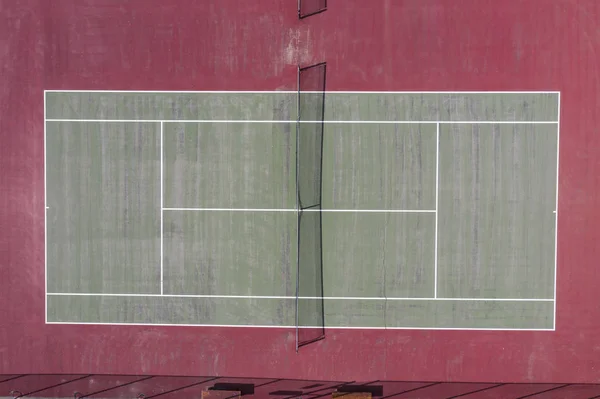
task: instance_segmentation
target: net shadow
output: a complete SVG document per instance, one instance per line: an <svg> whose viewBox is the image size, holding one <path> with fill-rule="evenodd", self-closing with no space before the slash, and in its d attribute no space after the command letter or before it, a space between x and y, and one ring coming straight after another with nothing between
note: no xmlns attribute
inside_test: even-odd
<svg viewBox="0 0 600 399"><path fill-rule="evenodd" d="M322 63L304 68L298 68L298 109L297 142L296 154L297 158L297 182L298 206L301 210L321 207L322 196L322 175L323 141L325 102L326 64Z"/></svg>
<svg viewBox="0 0 600 399"><path fill-rule="evenodd" d="M323 12L327 10L327 0L298 0L298 13L299 19L301 19Z"/></svg>
<svg viewBox="0 0 600 399"><path fill-rule="evenodd" d="M299 213L298 219L299 249L300 255L298 259L298 276L297 319L297 348L324 338L325 331L323 289L322 250L322 227L321 212L306 211Z"/></svg>
<svg viewBox="0 0 600 399"><path fill-rule="evenodd" d="M296 178L297 200L297 275L296 298L296 349L324 338L325 334L322 247L322 175L326 64L323 63L298 69L298 117L296 133Z"/></svg>

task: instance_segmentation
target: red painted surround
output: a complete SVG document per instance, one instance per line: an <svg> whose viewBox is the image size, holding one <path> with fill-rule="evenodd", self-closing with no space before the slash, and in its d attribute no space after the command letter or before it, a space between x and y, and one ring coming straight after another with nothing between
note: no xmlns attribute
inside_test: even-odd
<svg viewBox="0 0 600 399"><path fill-rule="evenodd" d="M329 11L301 21L296 18L296 0L13 0L0 0L0 265L0 374L37 373L141 373L171 375L218 375L305 379L536 382L596 382L600 380L600 227L600 141L599 126L600 1L591 0L329 0ZM561 90L557 330L553 332L327 330L327 339L295 353L293 331L282 329L44 325L44 222L43 89L229 90L296 90L296 65L320 62L328 62L327 90L452 90Z"/></svg>

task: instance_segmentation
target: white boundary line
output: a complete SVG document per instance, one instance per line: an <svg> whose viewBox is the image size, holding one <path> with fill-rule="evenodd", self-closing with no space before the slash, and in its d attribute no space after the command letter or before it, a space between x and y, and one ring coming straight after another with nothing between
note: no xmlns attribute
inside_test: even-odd
<svg viewBox="0 0 600 399"><path fill-rule="evenodd" d="M436 200L435 209L435 218L434 259L434 297L437 298L437 291L438 269L438 221L439 199L439 155L440 133L440 125L439 122L436 126L436 179L435 202Z"/></svg>
<svg viewBox="0 0 600 399"><path fill-rule="evenodd" d="M177 324L155 323L113 323L91 322L49 322L46 324L67 325L94 325L117 326L136 326L159 327L183 327L238 328L261 328L284 329L295 329L296 326L257 325L227 325L205 324ZM513 331L517 332L538 331L555 331L552 329L543 329L525 328L521 329L515 328L471 328L467 327L463 328L427 327L372 327L326 326L327 330L429 330L452 331ZM306 326L301 328L322 328L322 326Z"/></svg>
<svg viewBox="0 0 600 399"><path fill-rule="evenodd" d="M163 127L164 123L160 121L160 290L161 296L163 293L164 282L163 275L163 258L164 260L163 251L164 240L163 219L163 203L164 199L163 178L163 161L164 157L163 142Z"/></svg>
<svg viewBox="0 0 600 399"><path fill-rule="evenodd" d="M46 133L46 92L44 92L43 103L44 108L43 112L44 116L44 125L43 129L44 139L44 186L44 272L45 306L44 310L45 318L45 323L48 323L48 305L47 301L48 295L48 287L47 254L48 250L47 211L48 206L47 203L47 166Z"/></svg>
<svg viewBox="0 0 600 399"><path fill-rule="evenodd" d="M400 121L394 120L335 120L313 121L275 120L216 120L197 119L199 120L189 119L185 120L163 119L81 119L59 118L48 118L47 122L91 123L156 123L160 122L167 123L210 123L221 124L226 123L237 124L294 124L298 123L303 124L394 124L491 124L557 124L559 121L496 121L482 120L478 121L468 120L447 121L429 120Z"/></svg>
<svg viewBox="0 0 600 399"><path fill-rule="evenodd" d="M557 297L557 265L558 257L557 259L558 251L558 210L559 204L558 200L559 196L559 171L560 149L560 126L561 104L561 97L559 91L558 96L558 114L557 118L558 122L557 127L557 148L556 171L556 192L555 215L555 251L554 258L555 256L554 275L554 315L553 328L556 329L556 319Z"/></svg>
<svg viewBox="0 0 600 399"><path fill-rule="evenodd" d="M213 211L232 212L291 212L296 213L298 209L286 208L163 208L163 211L208 211L215 212ZM435 210L391 210L383 209L379 210L359 209L312 209L304 209L303 212L312 212L335 213L435 213Z"/></svg>
<svg viewBox="0 0 600 399"><path fill-rule="evenodd" d="M174 91L152 90L70 90L48 89L43 92L56 93L169 93L192 94L215 94L219 93L224 94L267 94L271 93L280 94L296 94L298 91L282 90L250 91L235 91L237 90L227 91L220 90L212 91ZM327 91L328 94L417 94L560 94L560 91L555 91L549 90L547 91ZM314 93L322 93L319 90Z"/></svg>
<svg viewBox="0 0 600 399"><path fill-rule="evenodd" d="M165 123L230 123L254 123L258 124L262 123L267 124L289 124L296 123L296 121L288 120L243 120L239 119L235 120L207 119L183 119L179 120L175 119L82 119L60 118L48 118L47 122L74 122L91 123L95 122L100 123ZM318 123L316 122L306 121L305 123Z"/></svg>
<svg viewBox="0 0 600 399"><path fill-rule="evenodd" d="M45 251L45 324L104 325L177 326L230 327L237 327L256 328L260 327L281 328L295 328L295 326L251 326L221 325L121 323L48 322L48 310L47 298L51 295L102 295L127 296L119 294L72 294L48 293L47 252L47 180L46 171L47 167L46 152L46 122L157 122L161 122L161 159L162 157L162 124L169 121L159 119L141 120L109 120L87 119L46 119L46 93L163 93L198 94L202 93L213 94L219 93L230 94L240 93L257 94L267 93L286 94L295 94L297 91L146 91L124 90L44 90L44 187ZM438 124L438 128L440 123L459 124L557 124L557 169L556 206L558 210L560 135L560 91L328 91L328 94L558 94L558 116L557 121L325 121L325 123L350 123L357 124L364 123L385 124L434 123ZM490 299L456 298L432 298L438 300L515 301L552 301L554 305L554 320L553 329L508 329L486 328L457 328L393 327L327 327L331 329L394 329L441 330L512 331L555 331L556 327L557 256L558 214L556 209L555 214L555 254L554 299ZM204 123L297 123L297 121L275 121L269 120L261 121L225 120L174 120L173 122ZM408 211L374 210L322 210L332 212L406 212ZM190 208L162 208L162 180L161 183L161 231L162 229L162 210L190 210ZM384 298L390 300L431 300L431 298ZM161 261L161 295L151 295L141 294L138 296L162 296L162 258ZM436 212L436 246L437 244L437 208L435 211L427 210L415 212ZM301 123L323 123L323 121L305 121ZM195 210L211 210L208 208L191 208ZM343 299L330 297L325 299ZM161 160L161 175L162 173L162 158ZM273 210L277 211L289 211L287 210ZM230 211L233 209L221 209ZM136 296L134 293L128 296Z"/></svg>
<svg viewBox="0 0 600 399"><path fill-rule="evenodd" d="M296 352L298 352L300 344L299 335L299 305L300 283L300 249L301 245L300 224L302 213L300 199L300 192L299 188L300 182L300 170L299 166L300 152L301 101L300 97L301 87L301 70L299 65L297 65L296 76L296 113L295 136L295 188L296 194L295 198L296 218L296 263L295 267L296 271L295 297L295 344ZM300 13L300 0L298 0L298 10ZM322 241L322 230L321 232L321 243ZM321 176L322 178L322 169Z"/></svg>
<svg viewBox="0 0 600 399"><path fill-rule="evenodd" d="M553 298L458 298L431 298L391 297L319 297L301 297L298 299L342 300L387 301L385 300L400 301L455 301L462 302L466 301L475 302L554 302ZM97 293L48 293L47 296L70 296L93 297L153 297L176 298L209 298L232 299L274 299L295 300L297 296L265 296L243 295L215 295L157 294Z"/></svg>

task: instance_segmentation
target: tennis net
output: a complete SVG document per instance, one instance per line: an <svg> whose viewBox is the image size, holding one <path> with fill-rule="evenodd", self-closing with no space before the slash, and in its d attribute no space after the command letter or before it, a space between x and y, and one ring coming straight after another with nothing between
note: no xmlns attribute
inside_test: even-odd
<svg viewBox="0 0 600 399"><path fill-rule="evenodd" d="M311 342L324 338L325 330L323 290L322 233L322 170L326 63L298 69L298 116L296 132L296 163L297 221L297 275L296 298L296 349Z"/></svg>

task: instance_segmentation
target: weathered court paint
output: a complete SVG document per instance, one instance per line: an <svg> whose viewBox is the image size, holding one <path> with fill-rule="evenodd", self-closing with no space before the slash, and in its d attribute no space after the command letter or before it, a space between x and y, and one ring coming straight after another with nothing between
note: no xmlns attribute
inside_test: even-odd
<svg viewBox="0 0 600 399"><path fill-rule="evenodd" d="M160 136L158 123L109 123L97 124L48 122L46 129L46 150L48 155L46 169L47 188L46 199L48 226L48 291L79 293L124 293L150 294L161 293L157 282L160 277Z"/></svg>
<svg viewBox="0 0 600 399"><path fill-rule="evenodd" d="M301 297L323 297L326 327L420 328L553 329L555 203L558 138L558 93L387 93L380 96L370 93L332 93L331 107L348 106L368 120L399 123L341 123L325 119L324 182L315 173L321 166L320 134L314 134L321 124L301 123L297 132L293 123L263 121L175 122L160 117L179 118L185 105L171 93L107 93L92 95L75 91L70 99L57 92L47 92L46 103L54 120L79 115L81 120L51 121L46 131L49 186L63 189L49 192L46 205L65 204L65 210L83 208L79 214L57 213L49 223L49 248L58 248L63 257L51 254L47 268L51 282L64 281L57 289L50 285L49 322L124 323L293 327L289 306L298 273ZM226 115L278 116L281 93L233 93L184 93L185 104L211 104ZM130 132L126 139L139 138L137 143L99 152L82 175L80 159L88 160L87 148L99 149L111 144L129 122L103 122L106 114L132 108L131 114L106 116L159 121L145 124L151 128L149 144ZM134 223L127 215L147 212L155 228L143 230L154 251L150 259L139 259L149 251L129 250L128 261L110 257L115 242L121 246L141 241L127 232ZM152 187L154 209L139 208L142 197L119 175L135 180L123 160L131 162L146 151L151 153L149 173L140 173L143 188ZM323 263L324 291L321 295L321 267L319 214L311 209L302 216L301 237L297 248L298 221L294 216L296 167L302 207L320 204L323 187L324 206ZM123 210L113 212L111 229L100 235L89 233L103 227L101 212L122 197L127 203ZM152 310L141 317L133 310L143 306L143 296L131 297L126 295L158 293L176 296L150 300ZM429 111L444 119L433 123L406 123L415 117L430 121ZM55 219L61 216L82 227L74 233ZM302 299L303 315L321 300ZM63 137L75 134L77 146L62 145ZM177 102L177 111L165 116L163 106ZM262 101L274 109L245 110ZM65 169L56 176L54 163ZM124 294L105 299L101 294ZM228 301L227 296L247 296ZM97 298L73 295L89 293ZM318 326L303 320L302 326Z"/></svg>
<svg viewBox="0 0 600 399"><path fill-rule="evenodd" d="M436 124L356 124L326 123L324 127L323 192L325 209L401 210L436 210L436 149L437 143Z"/></svg>
<svg viewBox="0 0 600 399"><path fill-rule="evenodd" d="M164 123L164 151L163 160L164 168L164 208L249 208L265 209L294 208L296 199L295 174L295 125L291 123L181 123Z"/></svg>
<svg viewBox="0 0 600 399"><path fill-rule="evenodd" d="M48 92L46 99L46 119L97 119L142 120L146 119L163 120L233 120L247 121L252 120L296 120L297 96L294 92L268 93L239 93L235 95L228 93L206 93L202 94L168 93L69 92Z"/></svg>
<svg viewBox="0 0 600 399"><path fill-rule="evenodd" d="M556 197L557 129L555 125L506 125L442 125L440 132L440 146L438 258L438 295L446 297L554 298L554 250Z"/></svg>
<svg viewBox="0 0 600 399"><path fill-rule="evenodd" d="M0 66L6 82L0 89L0 165L2 184L0 224L6 228L0 239L1 342L0 373L12 374L26 372L59 373L79 372L220 375L246 376L256 373L285 378L364 380L392 379L474 381L596 381L599 366L600 316L597 304L597 225L591 221L598 219L598 94L596 35L600 6L595 0L534 1L382 1L376 5L357 0L330 0L329 11L298 23L295 7L279 0L199 2L185 0L172 4L156 1L115 5L65 0L50 2L24 0L7 4L0 15L0 31L5 39ZM297 65L328 61L328 90L449 90L513 90L560 91L560 166L558 206L558 271L556 332L531 332L328 330L326 339L295 355L293 331L282 329L190 328L44 325L44 273L43 89L202 90L295 90Z"/></svg>

